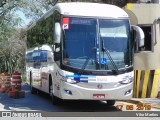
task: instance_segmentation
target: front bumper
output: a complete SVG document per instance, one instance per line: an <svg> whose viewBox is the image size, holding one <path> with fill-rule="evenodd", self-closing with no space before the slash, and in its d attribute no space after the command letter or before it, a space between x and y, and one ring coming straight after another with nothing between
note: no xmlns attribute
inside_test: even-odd
<svg viewBox="0 0 160 120"><path fill-rule="evenodd" d="M126 99L130 99L132 98L133 90L133 82L128 84L122 85L118 87L107 89L100 89L96 88L98 89L91 88L81 87L75 84L70 84L66 82L61 82L60 95L59 97L63 99L78 100L112 100L119 99L123 100ZM96 99L95 99L94 95L100 95L100 97Z"/></svg>

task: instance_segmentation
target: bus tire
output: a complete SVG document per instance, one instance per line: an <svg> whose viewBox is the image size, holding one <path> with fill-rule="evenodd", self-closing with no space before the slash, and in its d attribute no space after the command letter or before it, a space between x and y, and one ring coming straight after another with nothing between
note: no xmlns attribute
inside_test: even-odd
<svg viewBox="0 0 160 120"><path fill-rule="evenodd" d="M60 105L61 101L61 99L53 95L53 92L52 94L52 104L55 105Z"/></svg>
<svg viewBox="0 0 160 120"><path fill-rule="evenodd" d="M109 106L113 106L115 104L115 100L107 100L107 105Z"/></svg>
<svg viewBox="0 0 160 120"><path fill-rule="evenodd" d="M51 97L53 93L52 81L52 78L50 74L49 76L49 93Z"/></svg>

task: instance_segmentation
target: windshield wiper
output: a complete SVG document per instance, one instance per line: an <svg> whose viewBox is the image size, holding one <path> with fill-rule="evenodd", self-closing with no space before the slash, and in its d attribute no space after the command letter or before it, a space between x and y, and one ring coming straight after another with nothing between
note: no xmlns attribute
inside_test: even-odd
<svg viewBox="0 0 160 120"><path fill-rule="evenodd" d="M119 74L119 71L116 65L111 56L109 52L104 46L104 40L101 36L102 42L102 50L103 54L105 52L107 55L113 66L116 71L117 74ZM103 56L104 58L104 55Z"/></svg>

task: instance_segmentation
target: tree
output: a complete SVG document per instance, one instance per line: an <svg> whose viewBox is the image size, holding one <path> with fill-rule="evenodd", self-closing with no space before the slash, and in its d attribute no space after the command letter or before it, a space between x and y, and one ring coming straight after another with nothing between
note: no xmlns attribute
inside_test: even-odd
<svg viewBox="0 0 160 120"><path fill-rule="evenodd" d="M20 18L20 17L17 16L13 14L16 10L20 10L24 12L28 18L29 17L33 18L33 20L35 20L41 16L45 11L49 10L53 3L51 0L1 0L0 3L0 64L0 72L9 71L7 72L11 73L16 70L21 70L19 69L26 67L24 66L25 58L25 54L26 44L25 35L26 37L25 29L20 29L16 27L22 22Z"/></svg>
<svg viewBox="0 0 160 120"><path fill-rule="evenodd" d="M0 64L1 62L0 67L0 71L2 72L6 71L10 73L11 73L15 70L20 70L18 69L25 65L23 61L22 63L22 59L24 62L25 41L21 40L22 38L23 40L22 36L19 36L20 35L18 30L12 30L8 36L8 39L2 42L0 42ZM22 35L22 33L20 34Z"/></svg>

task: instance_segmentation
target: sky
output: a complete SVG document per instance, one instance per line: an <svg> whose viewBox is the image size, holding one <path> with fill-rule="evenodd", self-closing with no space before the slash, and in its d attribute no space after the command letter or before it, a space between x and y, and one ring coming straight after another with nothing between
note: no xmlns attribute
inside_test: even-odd
<svg viewBox="0 0 160 120"><path fill-rule="evenodd" d="M26 27L29 23L31 20L31 19L26 18L24 13L21 11L17 11L16 14L17 15L23 20L21 26L18 27Z"/></svg>

